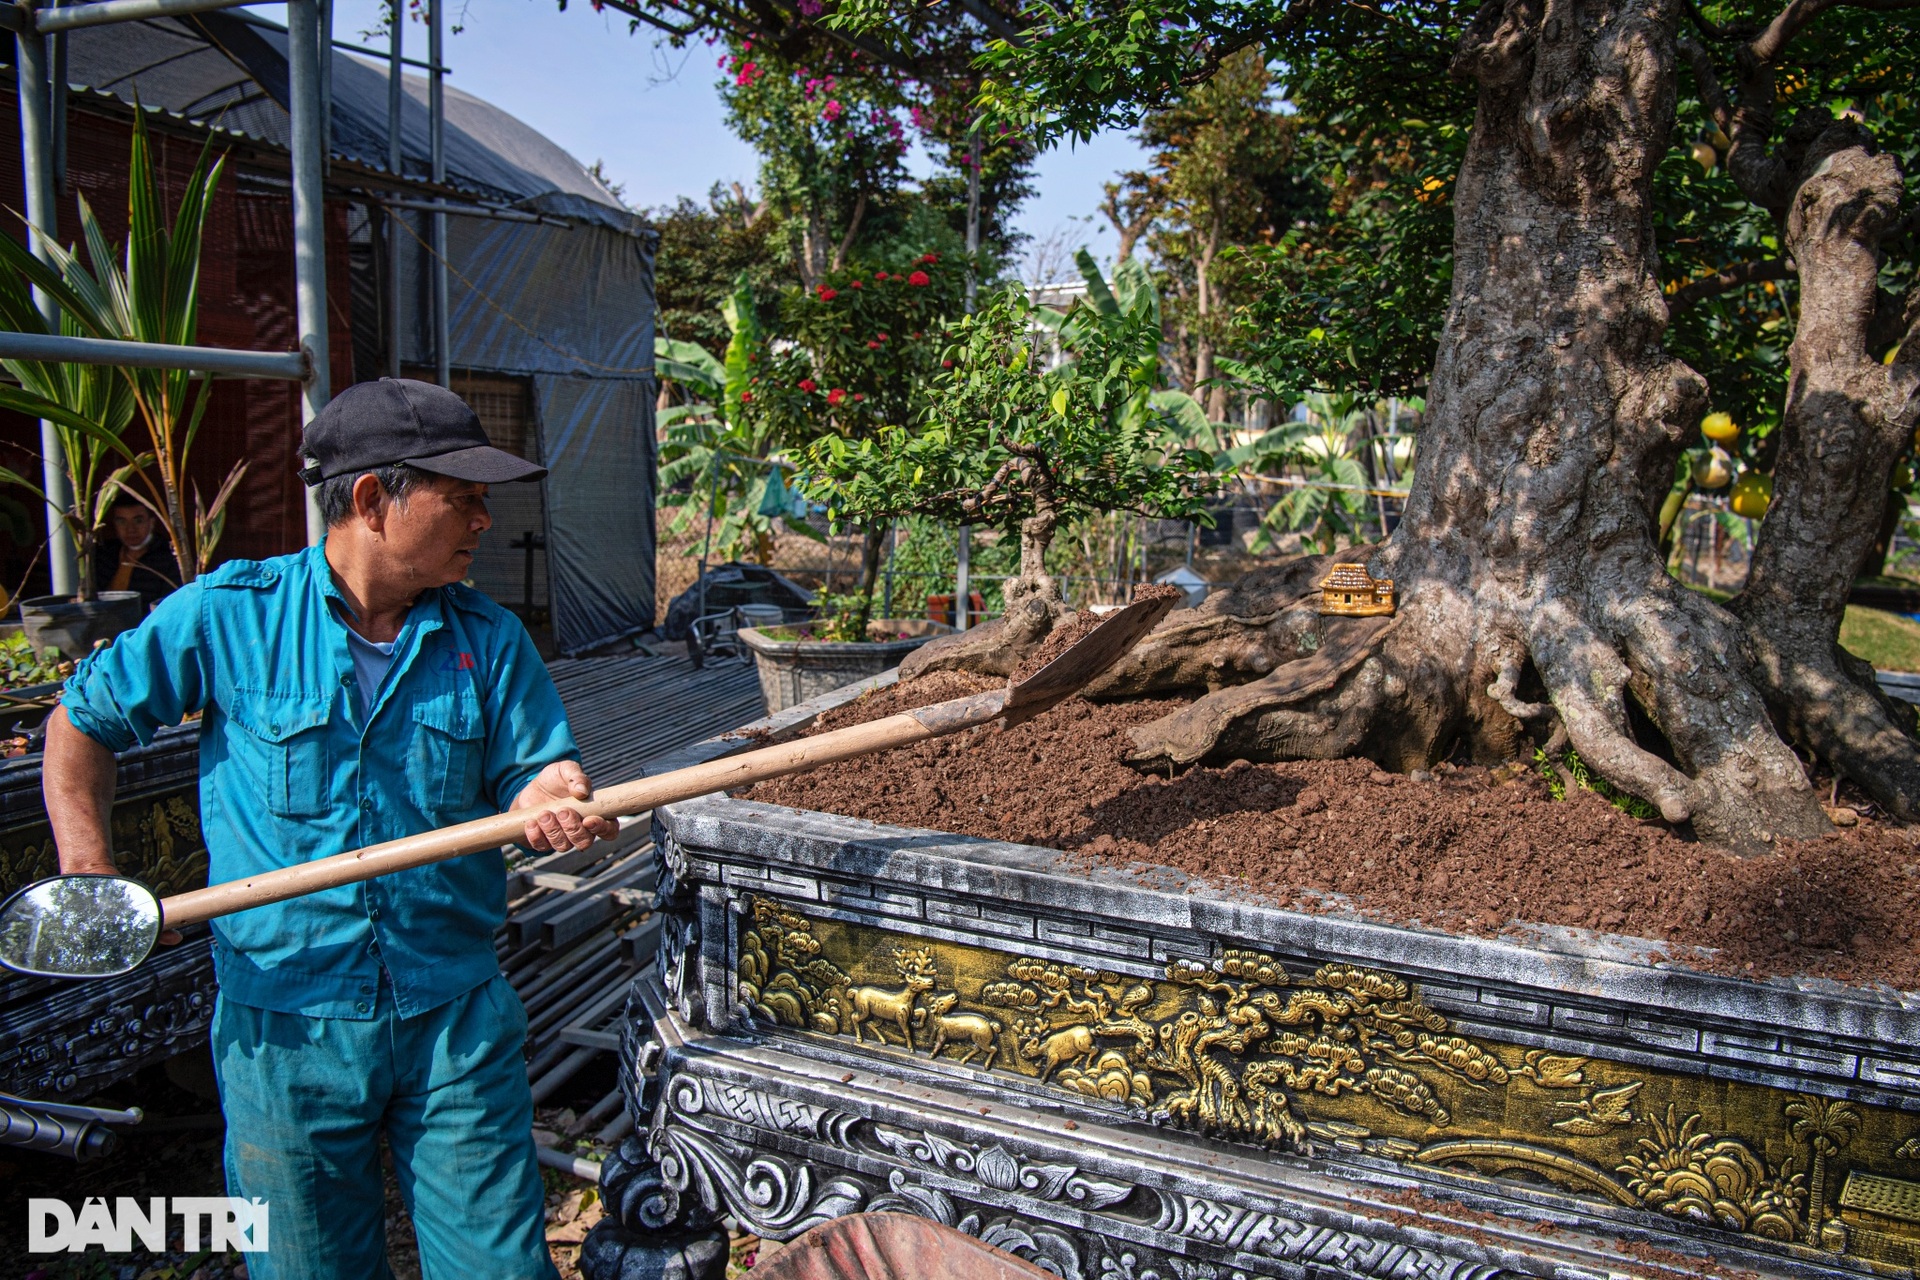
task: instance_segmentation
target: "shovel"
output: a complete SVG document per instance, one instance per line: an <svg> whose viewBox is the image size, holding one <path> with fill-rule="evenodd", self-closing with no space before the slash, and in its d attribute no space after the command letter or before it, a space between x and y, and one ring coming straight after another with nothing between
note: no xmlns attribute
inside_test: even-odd
<svg viewBox="0 0 1920 1280"><path fill-rule="evenodd" d="M107 977L129 972L152 952L161 931L501 846L521 838L533 809L495 815L160 899L143 884L126 876L89 874L56 876L25 887L0 906L0 965L23 973L59 977ZM590 800L558 799L544 808L571 808L584 816L619 817L959 732L1004 717L1016 722L1040 713L1075 693L1128 652L1171 608L1178 593L1155 594L1105 616L1091 631L1042 666L1009 686L900 713L882 719L596 790Z"/></svg>

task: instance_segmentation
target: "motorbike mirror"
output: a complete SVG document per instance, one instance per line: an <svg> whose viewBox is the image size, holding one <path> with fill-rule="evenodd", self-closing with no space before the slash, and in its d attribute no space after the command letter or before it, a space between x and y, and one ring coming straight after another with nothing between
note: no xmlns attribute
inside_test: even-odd
<svg viewBox="0 0 1920 1280"><path fill-rule="evenodd" d="M71 978L110 977L133 970L152 952L162 927L162 910L155 894L139 881L115 875L61 875L36 882L16 892L0 908L0 965L30 975Z"/></svg>

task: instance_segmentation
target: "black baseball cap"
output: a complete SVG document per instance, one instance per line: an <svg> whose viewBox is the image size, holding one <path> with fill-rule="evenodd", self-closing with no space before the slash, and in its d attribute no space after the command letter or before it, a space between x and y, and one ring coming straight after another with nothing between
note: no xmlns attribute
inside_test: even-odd
<svg viewBox="0 0 1920 1280"><path fill-rule="evenodd" d="M453 392L425 381L383 378L350 386L329 402L306 427L301 448L305 464L299 474L309 487L343 474L359 474L396 463L470 482L496 484L536 479L548 474L545 468L493 446L475 412Z"/></svg>

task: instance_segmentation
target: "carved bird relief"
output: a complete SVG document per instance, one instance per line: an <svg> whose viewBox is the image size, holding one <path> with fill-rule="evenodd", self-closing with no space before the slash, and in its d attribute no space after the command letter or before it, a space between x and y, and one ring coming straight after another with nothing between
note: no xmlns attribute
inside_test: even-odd
<svg viewBox="0 0 1920 1280"><path fill-rule="evenodd" d="M1632 1081L1625 1084L1595 1091L1574 1102L1558 1102L1551 1104L1557 1109L1573 1110L1577 1114L1553 1123L1552 1128L1577 1136L1596 1136L1614 1128L1633 1123L1636 1118L1628 1105L1643 1086L1644 1081Z"/></svg>
<svg viewBox="0 0 1920 1280"><path fill-rule="evenodd" d="M1539 1049L1526 1051L1523 1062L1517 1074L1530 1079L1543 1088L1563 1088L1574 1087L1584 1083L1583 1069L1588 1059L1584 1057L1553 1055Z"/></svg>

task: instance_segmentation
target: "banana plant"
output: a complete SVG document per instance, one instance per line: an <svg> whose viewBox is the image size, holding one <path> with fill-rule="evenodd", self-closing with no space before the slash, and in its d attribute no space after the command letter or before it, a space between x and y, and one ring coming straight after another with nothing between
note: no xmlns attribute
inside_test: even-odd
<svg viewBox="0 0 1920 1280"><path fill-rule="evenodd" d="M821 535L793 514L783 472L789 465L777 456L770 430L745 407L751 402L753 367L767 345L755 319L752 292L743 277L721 310L732 332L724 360L691 342L664 338L656 340L655 367L660 376L681 385L690 401L664 409L659 416L662 441L659 477L660 504L673 512L667 531L676 537L708 524L701 540L702 556L727 560L751 558L764 565L771 562L776 518L792 531L817 540Z"/></svg>
<svg viewBox="0 0 1920 1280"><path fill-rule="evenodd" d="M1343 537L1349 544L1363 541L1367 535L1362 527L1370 510L1370 481L1361 450L1380 449L1388 456L1401 457L1400 443L1408 437L1366 434L1367 412L1353 396L1311 393L1302 400L1306 418L1280 424L1249 443L1230 450L1225 457L1231 468L1279 477L1291 484L1263 516L1252 550L1270 549L1279 531L1303 532L1327 554L1337 550Z"/></svg>
<svg viewBox="0 0 1920 1280"><path fill-rule="evenodd" d="M225 160L212 161L211 138L202 149L169 224L143 114L136 106L129 174L129 232L119 251L110 243L84 194L77 197L85 254L45 236L54 264L45 264L9 236L0 236L0 289L32 306L21 278L53 298L62 312L62 333L105 339L184 345L196 343L201 259L205 227ZM191 452L209 401L211 376L185 371L111 365L147 430L150 462L121 475L119 482L165 524L187 582L208 568L224 527L226 507L247 466L238 461L209 501L189 477Z"/></svg>
<svg viewBox="0 0 1920 1280"><path fill-rule="evenodd" d="M1136 392L1125 399L1117 413L1118 425L1132 427L1138 419L1153 418L1164 444L1186 448L1204 448L1214 443L1214 431L1200 403L1188 393L1162 387L1157 338L1162 328L1159 290L1145 266L1131 257L1119 264L1110 283L1087 248L1076 252L1075 261L1087 285L1087 294L1063 313L1037 306L1030 314L1037 325L1055 334L1065 356L1064 364L1072 365L1081 350L1103 337L1107 344L1126 331L1155 336L1154 349L1143 357L1134 375Z"/></svg>

